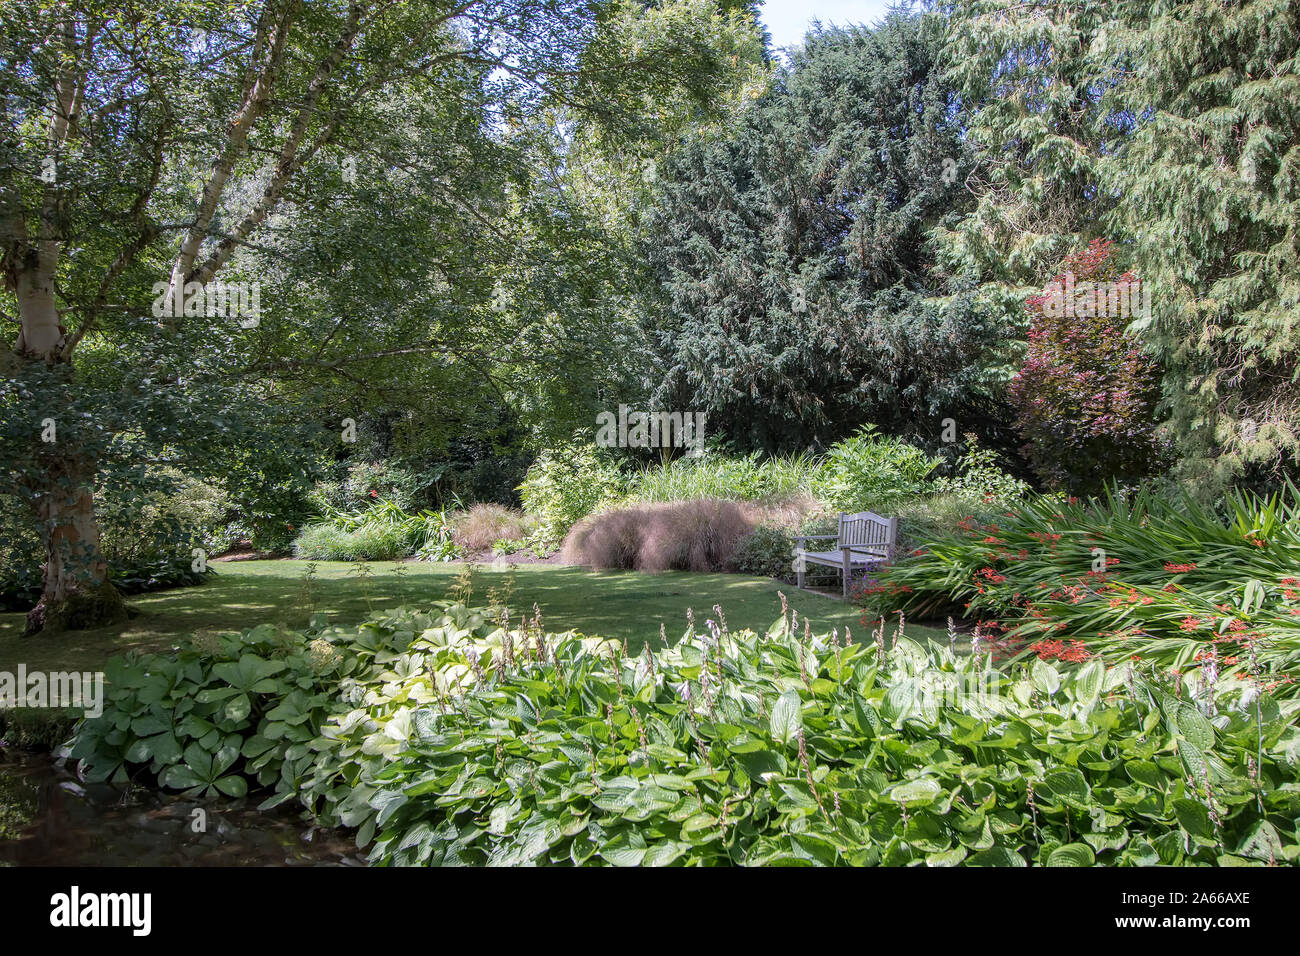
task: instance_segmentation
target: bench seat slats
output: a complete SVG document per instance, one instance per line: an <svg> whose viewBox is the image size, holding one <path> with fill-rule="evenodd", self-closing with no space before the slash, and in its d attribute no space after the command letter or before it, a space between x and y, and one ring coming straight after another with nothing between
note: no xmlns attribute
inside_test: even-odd
<svg viewBox="0 0 1300 956"><path fill-rule="evenodd" d="M887 518L870 511L853 514L840 514L837 535L808 535L798 537L796 550L798 586L804 587L804 565L809 563L840 568L843 580L843 594L847 599L852 568L884 564L893 559L897 540L897 518ZM835 547L830 550L809 550L804 547L805 540L835 540Z"/></svg>

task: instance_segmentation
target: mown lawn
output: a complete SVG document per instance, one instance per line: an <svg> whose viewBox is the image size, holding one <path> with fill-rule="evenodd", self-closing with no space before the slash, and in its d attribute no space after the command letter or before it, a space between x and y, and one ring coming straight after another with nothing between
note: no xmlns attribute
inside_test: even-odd
<svg viewBox="0 0 1300 956"><path fill-rule="evenodd" d="M357 622L370 612L402 604L417 606L445 598L462 565L449 564L376 562L365 566L372 573L362 576L355 564L319 562L309 596L303 561L250 561L217 564L218 573L203 585L132 597L128 602L140 613L122 626L21 639L24 616L18 613L0 614L0 671L25 663L30 670L97 670L107 658L130 649L165 650L184 634L212 630L241 630L268 621L294 627L305 625L313 610L326 612L334 622ZM544 626L551 631L574 630L627 640L630 650L639 650L645 640L657 640L662 622L671 641L679 638L686 627L686 610L693 609L700 628L719 603L731 628L767 628L780 614L779 591L784 591L801 618L810 617L816 630L851 627L856 641L870 638L853 605L820 594L800 591L767 578L682 572L650 574L536 564L515 567L509 606L529 614L535 601L541 609ZM500 595L512 578L511 572L480 564L474 574L472 603L487 603L490 590ZM906 629L912 637L947 640L940 631L909 624Z"/></svg>

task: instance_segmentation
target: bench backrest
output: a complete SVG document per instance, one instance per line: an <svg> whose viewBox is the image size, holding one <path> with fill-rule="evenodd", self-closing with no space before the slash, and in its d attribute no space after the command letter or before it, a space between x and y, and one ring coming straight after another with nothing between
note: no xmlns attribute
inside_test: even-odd
<svg viewBox="0 0 1300 956"><path fill-rule="evenodd" d="M888 559L893 559L897 536L897 518L887 518L869 511L853 514L840 514L837 547L841 548L848 547L884 551Z"/></svg>

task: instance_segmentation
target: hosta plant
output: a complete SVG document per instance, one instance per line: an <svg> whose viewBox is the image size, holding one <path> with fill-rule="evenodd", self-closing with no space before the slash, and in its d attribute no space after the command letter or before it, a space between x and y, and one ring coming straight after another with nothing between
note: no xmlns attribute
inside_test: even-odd
<svg viewBox="0 0 1300 956"><path fill-rule="evenodd" d="M803 635L784 617L765 634L729 633L715 624L661 652L623 656L616 646L596 650L562 637L515 659L464 694L415 710L407 747L374 780L375 841L370 858L378 864L839 865L1020 865L1283 864L1300 859L1296 822L1300 732L1293 726L1296 703L1278 704L1252 685L1202 690L1199 699L1132 664L1109 669L1097 661L1075 672L1041 660L1000 675L985 655L957 657L946 649L925 650L905 637L852 645L837 635Z"/></svg>
<svg viewBox="0 0 1300 956"><path fill-rule="evenodd" d="M428 611L401 609L376 613L357 626L330 625L322 613L303 631L286 631L266 623L238 634L203 634L187 641L169 655L131 653L107 665L104 714L81 721L65 753L77 761L82 774L90 781L154 780L162 787L199 795L260 793L263 806L299 803L322 824L360 827L360 843L368 842L368 782L404 745L414 709L474 684L512 649L505 609L471 609L445 602ZM599 647L602 639L575 637L581 646Z"/></svg>
<svg viewBox="0 0 1300 956"><path fill-rule="evenodd" d="M443 604L429 611L385 611L352 628L316 622L303 633L261 627L239 635L202 639L170 656L137 657L112 669L104 716L81 722L71 751L91 779L147 780L202 796L255 794L265 806L296 803L322 824L351 826L376 864L1016 865L1279 864L1296 861L1300 757L1295 701L1277 702L1253 680L1173 683L1145 664L1065 666L1039 660L997 669L989 656L925 648L881 629L865 644L835 632L816 636L785 613L766 633L729 632L720 611L698 632L693 624L674 645L631 653L618 643L572 633L547 633L539 620L512 623L504 613Z"/></svg>

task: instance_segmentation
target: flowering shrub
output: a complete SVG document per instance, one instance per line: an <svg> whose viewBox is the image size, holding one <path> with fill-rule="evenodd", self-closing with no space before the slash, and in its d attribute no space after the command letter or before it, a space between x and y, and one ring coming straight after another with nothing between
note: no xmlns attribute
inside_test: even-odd
<svg viewBox="0 0 1300 956"><path fill-rule="evenodd" d="M1027 441L1025 451L1038 474L1050 485L1078 492L1099 492L1109 481L1141 479L1158 471L1164 458L1164 444L1157 438L1154 409L1159 396L1159 376L1155 363L1125 331L1128 319L1096 306L1098 285L1117 290L1125 301L1138 279L1131 273L1120 273L1109 241L1095 239L1085 251L1066 258L1062 274L1044 292L1025 301L1031 320L1025 361L1011 385L1011 400L1017 411L1017 425ZM1062 303L1060 293L1052 291L1066 285L1067 302ZM1074 307L1073 292L1081 290L1079 307Z"/></svg>
<svg viewBox="0 0 1300 956"><path fill-rule="evenodd" d="M962 604L970 618L999 622L1005 632L999 639L1005 650L1032 650L1040 656L1062 661L1096 654L1113 663L1135 656L1186 673L1210 670L1219 676L1251 672L1291 695L1298 689L1291 679L1300 665L1300 590L1294 572L1300 565L1300 511L1295 503L1244 496L1230 498L1231 520L1223 521L1191 500L1174 501L1145 491L1126 501L1113 495L1099 501L1037 497L988 521L966 520L882 573L873 596L873 614L901 609L912 615L942 612L951 601Z"/></svg>

